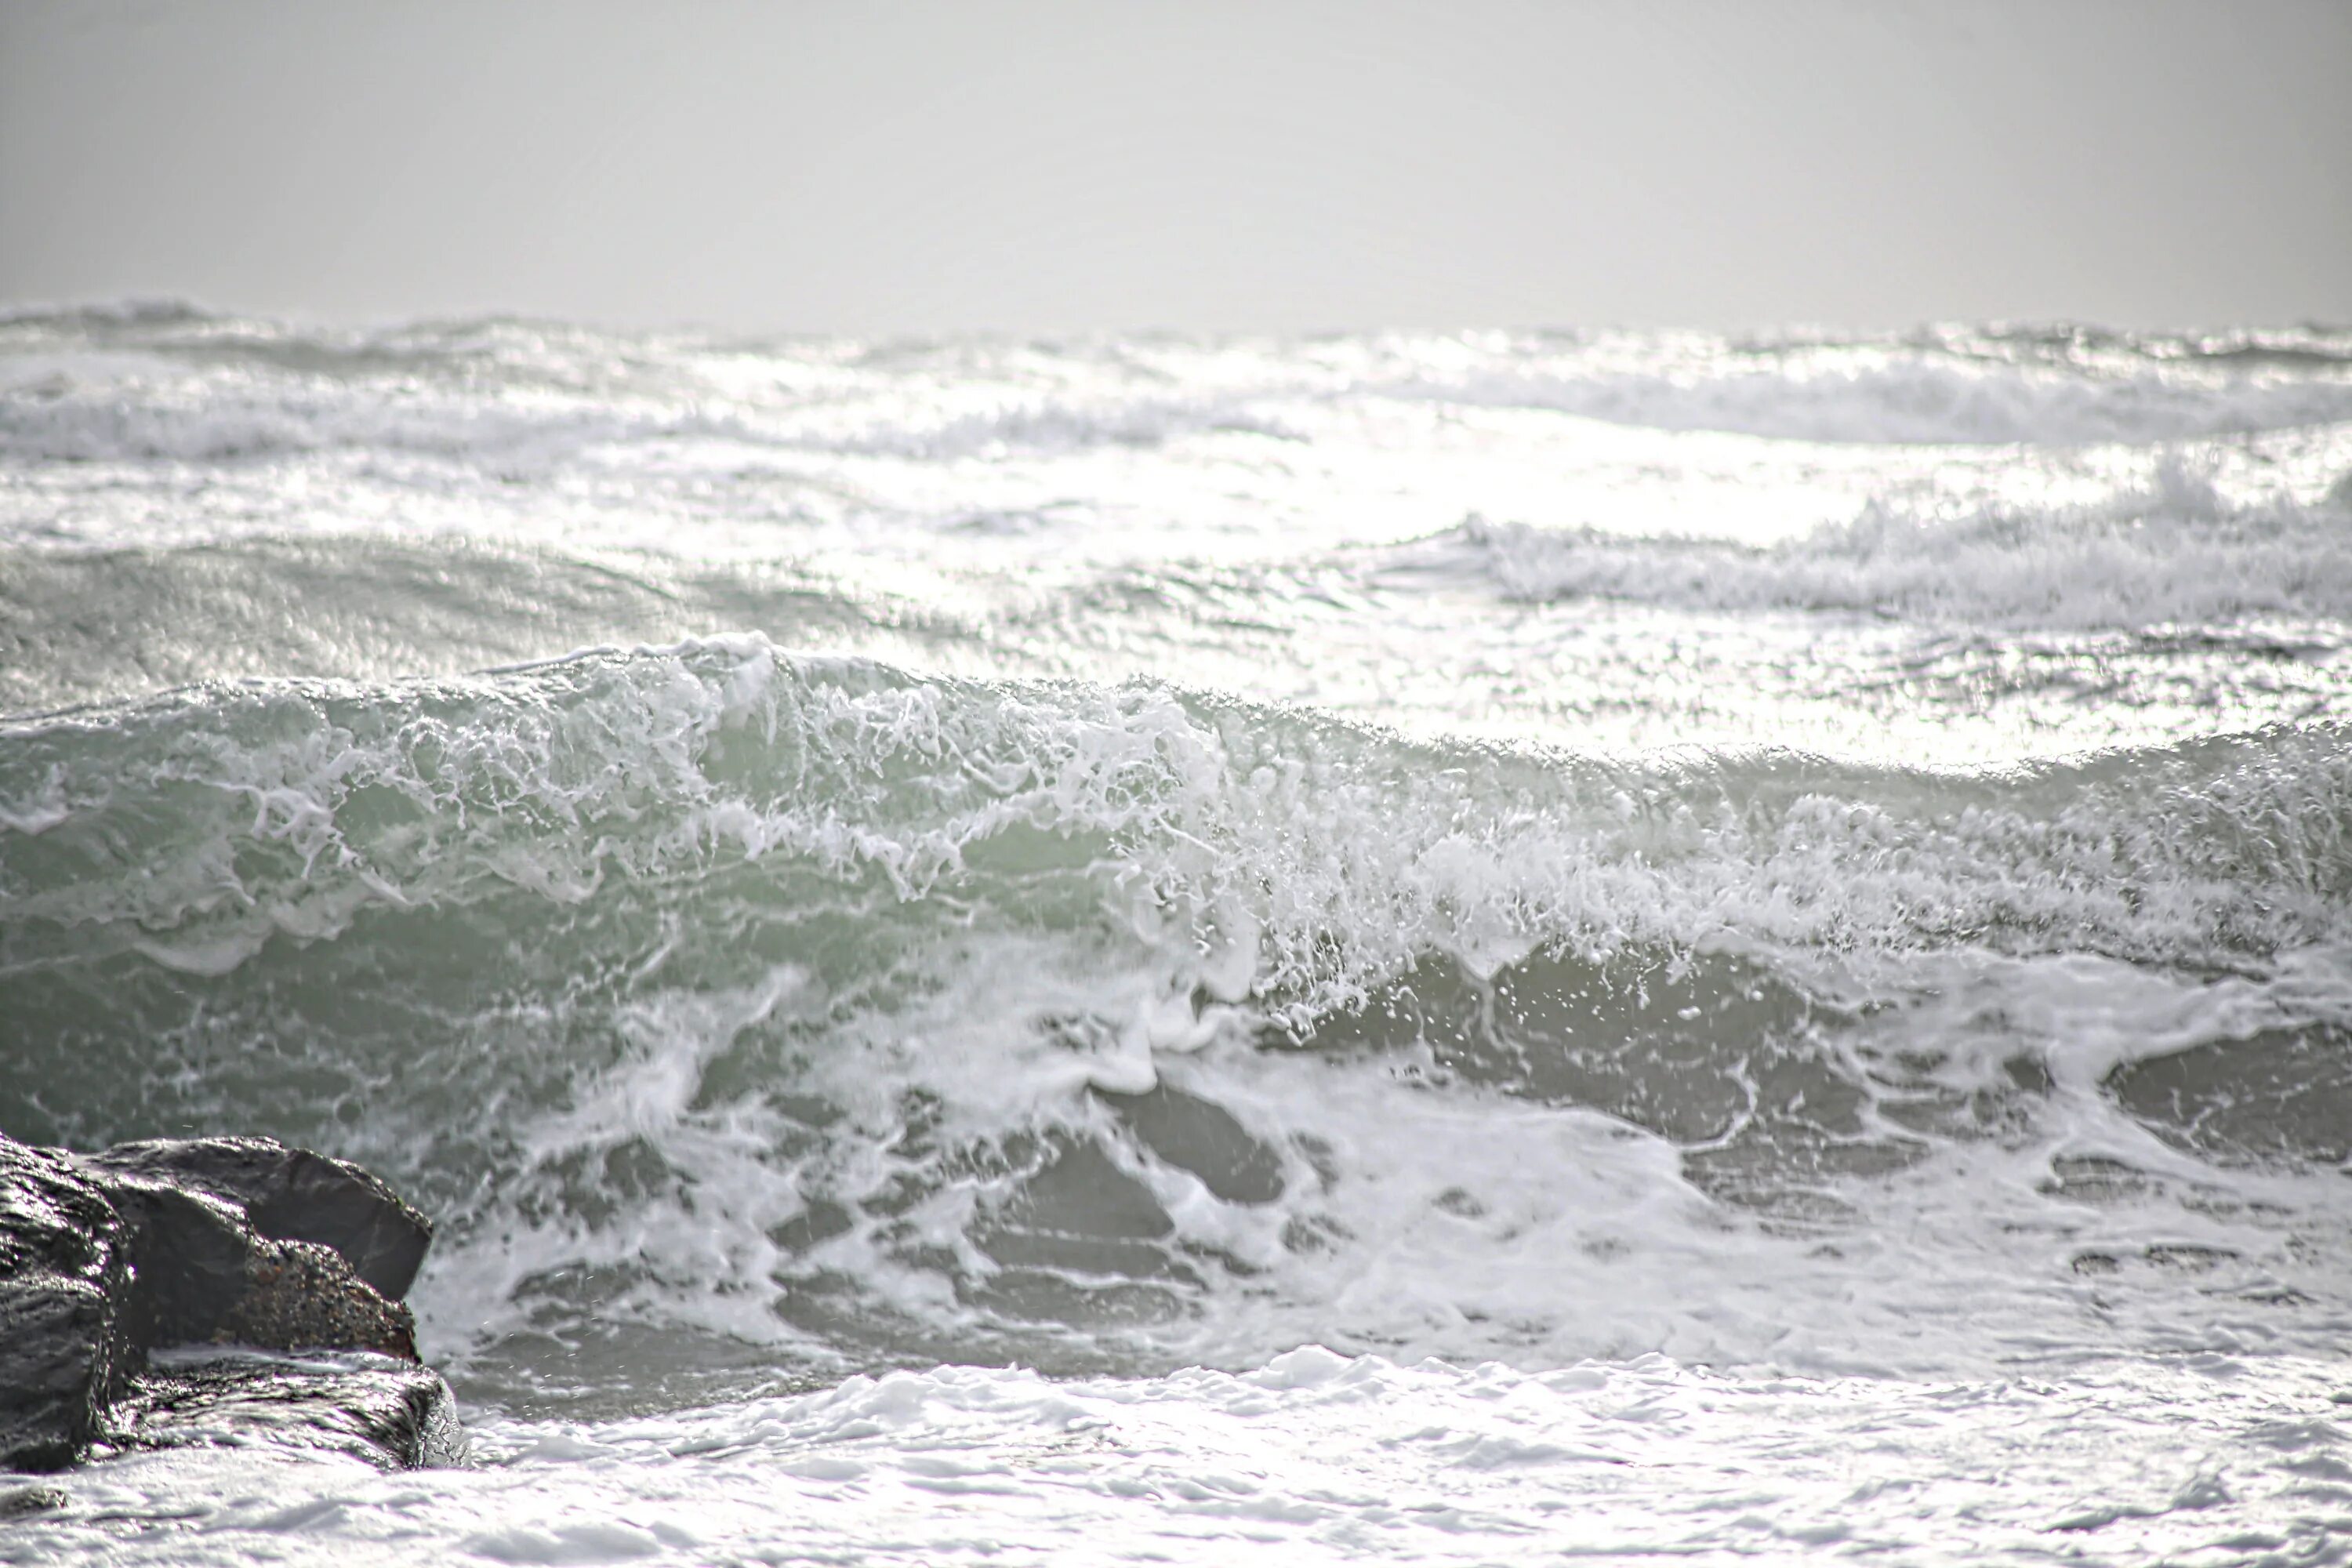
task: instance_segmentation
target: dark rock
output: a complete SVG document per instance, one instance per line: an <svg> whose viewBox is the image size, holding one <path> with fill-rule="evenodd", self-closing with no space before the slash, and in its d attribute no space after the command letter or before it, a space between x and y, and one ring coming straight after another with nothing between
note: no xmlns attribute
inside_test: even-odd
<svg viewBox="0 0 2352 1568"><path fill-rule="evenodd" d="M447 1386L438 1374L415 1363L353 1352L296 1355L187 1349L160 1352L117 1408L109 1445L121 1450L247 1444L258 1439L306 1449L348 1454L387 1470L462 1464L468 1447Z"/></svg>
<svg viewBox="0 0 2352 1568"><path fill-rule="evenodd" d="M133 1229L131 1250L138 1269L131 1298L137 1336L150 1347L200 1343L236 1343L273 1349L353 1348L416 1359L412 1315L360 1279L341 1254L316 1242L275 1240L257 1233L241 1210L208 1194L181 1190L150 1176L109 1175L95 1166L105 1194Z"/></svg>
<svg viewBox="0 0 2352 1568"><path fill-rule="evenodd" d="M430 1463L453 1426L446 1384L417 1363L413 1315L396 1299L415 1274L431 1227L378 1180L352 1166L256 1138L140 1143L87 1157L28 1148L0 1136L0 1468L49 1468L73 1462L96 1444L153 1446L173 1433L248 1417L269 1436L308 1421L325 1447L361 1443L385 1463ZM149 1353L176 1346L373 1352L358 1363L276 1363L207 1352L227 1371L149 1370Z"/></svg>
<svg viewBox="0 0 2352 1568"><path fill-rule="evenodd" d="M97 1188L59 1157L0 1138L0 1466L12 1469L52 1468L70 1462L101 1429L107 1409L139 1356L126 1309L131 1277L123 1221Z"/></svg>
<svg viewBox="0 0 2352 1568"><path fill-rule="evenodd" d="M258 1138L213 1138L184 1141L151 1141L121 1145L79 1159L86 1167L152 1179L217 1196L241 1208L259 1235L276 1239L320 1243L342 1255L361 1279L389 1300L403 1298L414 1281L432 1236L432 1224L377 1177L347 1163Z"/></svg>
<svg viewBox="0 0 2352 1568"><path fill-rule="evenodd" d="M413 1314L404 1305L388 1301L353 1274L348 1263L335 1251L316 1243L263 1241L251 1255L246 1275L247 1290L236 1310L212 1336L215 1341L288 1350L310 1346L341 1347L371 1351L413 1363L417 1361Z"/></svg>
<svg viewBox="0 0 2352 1568"><path fill-rule="evenodd" d="M69 1499L62 1489L50 1485L33 1485L0 1490L0 1521L51 1510L64 1506Z"/></svg>
<svg viewBox="0 0 2352 1568"><path fill-rule="evenodd" d="M102 1180L100 1190L124 1221L134 1274L127 1300L134 1338L145 1348L208 1341L224 1327L242 1299L249 1258L259 1239L238 1209L215 1198L152 1181Z"/></svg>

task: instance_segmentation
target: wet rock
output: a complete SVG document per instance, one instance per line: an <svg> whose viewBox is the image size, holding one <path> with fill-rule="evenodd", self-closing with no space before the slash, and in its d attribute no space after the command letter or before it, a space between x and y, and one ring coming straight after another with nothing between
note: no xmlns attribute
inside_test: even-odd
<svg viewBox="0 0 2352 1568"><path fill-rule="evenodd" d="M258 1233L242 1208L208 1194L182 1189L152 1176L114 1174L95 1162L79 1163L131 1228L130 1250L136 1269L129 1298L133 1336L147 1347L226 1342L285 1350L310 1347L369 1349L415 1360L411 1313L361 1279L344 1256L317 1242L277 1240Z"/></svg>
<svg viewBox="0 0 2352 1568"><path fill-rule="evenodd" d="M432 1224L382 1181L353 1164L263 1139L227 1137L181 1141L150 1141L121 1145L79 1159L83 1167L118 1176L148 1179L220 1198L241 1209L255 1230L267 1238L321 1244L344 1257L357 1275L388 1300L402 1298L413 1283L432 1236Z"/></svg>
<svg viewBox="0 0 2352 1568"><path fill-rule="evenodd" d="M257 1138L138 1143L87 1156L28 1148L0 1136L0 1468L40 1469L69 1464L96 1446L152 1445L189 1427L188 1411L203 1411L205 1430L250 1415L257 1436L276 1436L309 1422L326 1447L357 1442L385 1464L424 1463L447 1445L410 1434L453 1424L446 1384L417 1363L413 1315L398 1300L419 1265L431 1226L380 1182L353 1166ZM179 1346L371 1352L363 1363L222 1362L229 1370L198 1374L150 1365L150 1353Z"/></svg>
<svg viewBox="0 0 2352 1568"><path fill-rule="evenodd" d="M123 1221L96 1186L58 1156L0 1139L0 1468L49 1468L69 1462L101 1431L107 1410L138 1358L126 1308L132 1279Z"/></svg>
<svg viewBox="0 0 2352 1568"><path fill-rule="evenodd" d="M246 1289L236 1308L212 1336L213 1341L290 1350L309 1346L343 1347L369 1351L413 1363L418 1361L412 1311L403 1304L388 1301L352 1272L348 1263L332 1249L315 1243L264 1241L251 1253L245 1274Z"/></svg>
<svg viewBox="0 0 2352 1568"><path fill-rule="evenodd" d="M342 1256L318 1242L278 1241L257 1233L239 1208L205 1194L183 1191L147 1178L100 1179L100 1190L131 1228L130 1249L136 1269L127 1300L132 1335L146 1347L209 1342L233 1342L268 1348L340 1347L374 1350L415 1360L413 1319L406 1308L386 1299L359 1277Z"/></svg>
<svg viewBox="0 0 2352 1568"><path fill-rule="evenodd" d="M360 1352L294 1354L187 1349L159 1352L117 1407L107 1442L118 1450L241 1445L264 1440L307 1450L346 1454L386 1470L462 1464L468 1449L447 1386L435 1372L408 1361Z"/></svg>
<svg viewBox="0 0 2352 1568"><path fill-rule="evenodd" d="M49 1511L63 1507L68 1500L67 1494L59 1489L46 1484L0 1489L0 1521Z"/></svg>

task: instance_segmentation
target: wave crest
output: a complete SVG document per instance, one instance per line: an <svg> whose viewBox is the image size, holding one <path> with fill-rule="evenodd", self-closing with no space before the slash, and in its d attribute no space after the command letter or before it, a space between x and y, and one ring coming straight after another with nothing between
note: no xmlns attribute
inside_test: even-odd
<svg viewBox="0 0 2352 1568"><path fill-rule="evenodd" d="M1548 530L1475 517L1435 544L1399 554L1401 571L1442 567L1449 552L1459 549L1506 596L1538 601L1594 596L1703 610L1857 611L1925 622L2076 629L2172 626L2218 626L2255 618L2352 622L2352 518L2330 500L2310 509L2284 499L2232 504L2177 460L2159 464L2151 485L2090 506L1985 510L1955 518L1919 515L1874 502L1853 520L1770 548L1689 536L1626 537L1592 529Z"/></svg>

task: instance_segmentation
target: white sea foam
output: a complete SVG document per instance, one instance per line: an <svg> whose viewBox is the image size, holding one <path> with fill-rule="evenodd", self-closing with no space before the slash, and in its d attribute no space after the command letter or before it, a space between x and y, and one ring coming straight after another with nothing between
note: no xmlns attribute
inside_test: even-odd
<svg viewBox="0 0 2352 1568"><path fill-rule="evenodd" d="M2073 1387L2029 1381L1911 1384L1721 1377L1659 1357L1526 1375L1502 1368L1343 1358L1308 1345L1247 1373L1056 1384L1025 1373L963 1368L854 1379L823 1394L607 1424L489 1420L476 1434L491 1461L475 1471L380 1478L344 1465L234 1449L134 1458L63 1480L59 1505L11 1526L0 1559L210 1563L436 1559L562 1563L802 1561L1251 1563L1355 1556L1486 1563L1665 1555L1705 1563L1864 1550L1881 1561L1930 1565L2063 1553L2087 1564L2250 1555L2324 1561L2342 1521L2311 1478L2342 1463L2330 1365L2276 1365L2256 1379L2229 1362L2122 1370Z"/></svg>

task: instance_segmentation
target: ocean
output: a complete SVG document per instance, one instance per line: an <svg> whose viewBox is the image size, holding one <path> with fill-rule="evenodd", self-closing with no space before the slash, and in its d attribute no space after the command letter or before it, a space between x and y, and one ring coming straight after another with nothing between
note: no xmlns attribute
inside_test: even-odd
<svg viewBox="0 0 2352 1568"><path fill-rule="evenodd" d="M634 333L507 318L336 331L136 303L0 315L0 1131L38 1143L257 1131L362 1162L440 1223L415 1294L422 1345L460 1396L474 1466L401 1474L258 1446L131 1456L63 1476L60 1507L0 1525L0 1563L887 1563L1692 1562L2338 1563L2352 1545L2352 330L2131 334L2056 323L1855 334L1576 331L850 342Z"/></svg>

